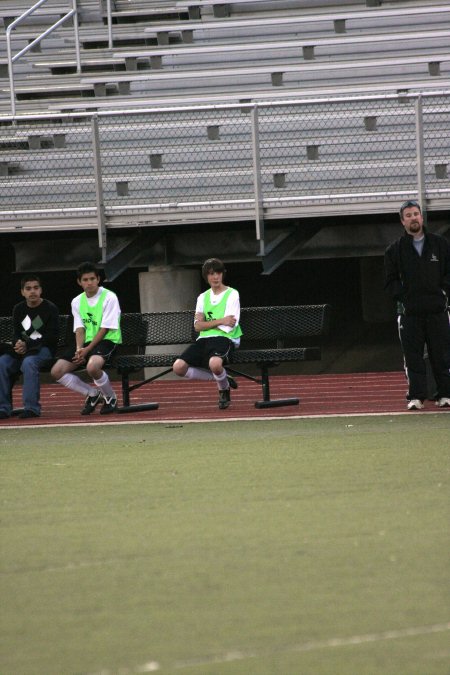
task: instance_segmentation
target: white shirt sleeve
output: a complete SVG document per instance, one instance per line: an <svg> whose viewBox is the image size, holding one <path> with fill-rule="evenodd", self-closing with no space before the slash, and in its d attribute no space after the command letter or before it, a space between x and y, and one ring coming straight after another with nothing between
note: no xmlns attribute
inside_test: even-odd
<svg viewBox="0 0 450 675"><path fill-rule="evenodd" d="M205 293L201 293L198 297L197 299L195 313L197 314L199 313L203 314L204 312L204 299Z"/></svg>
<svg viewBox="0 0 450 675"><path fill-rule="evenodd" d="M237 290L233 289L228 298L226 305L225 316L233 315L236 319L236 326L232 327L223 325L218 326L223 332L230 332L239 324L240 316L240 299L239 294Z"/></svg>
<svg viewBox="0 0 450 675"><path fill-rule="evenodd" d="M108 291L104 302L103 309L102 323L101 328L115 329L119 328L120 316L121 312L119 302L117 296L112 291Z"/></svg>
<svg viewBox="0 0 450 675"><path fill-rule="evenodd" d="M73 331L75 332L77 328L84 328L84 324L81 318L80 312L79 310L80 306L80 302L81 294L73 299L71 305L71 309L74 321L73 324Z"/></svg>

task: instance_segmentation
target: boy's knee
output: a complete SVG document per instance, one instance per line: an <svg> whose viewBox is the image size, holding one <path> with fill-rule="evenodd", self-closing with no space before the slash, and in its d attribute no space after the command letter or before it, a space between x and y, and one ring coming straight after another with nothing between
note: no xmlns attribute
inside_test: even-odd
<svg viewBox="0 0 450 675"><path fill-rule="evenodd" d="M66 370L64 366L64 362L58 361L53 365L53 366L50 372L51 376L56 380L58 380L65 374Z"/></svg>
<svg viewBox="0 0 450 675"><path fill-rule="evenodd" d="M223 362L221 358L216 356L210 358L209 363L209 367L212 373L218 375L222 372L223 368Z"/></svg>
<svg viewBox="0 0 450 675"><path fill-rule="evenodd" d="M20 369L23 374L31 374L39 372L39 365L37 361L35 359L31 358L27 358L25 357L22 362L21 369Z"/></svg>
<svg viewBox="0 0 450 675"><path fill-rule="evenodd" d="M104 374L103 368L105 362L95 357L91 357L88 361L86 365L86 371L89 376L93 379L99 380Z"/></svg>
<svg viewBox="0 0 450 675"><path fill-rule="evenodd" d="M173 372L177 375L181 377L185 375L187 371L188 366L185 361L181 359L177 359L174 363L172 367Z"/></svg>

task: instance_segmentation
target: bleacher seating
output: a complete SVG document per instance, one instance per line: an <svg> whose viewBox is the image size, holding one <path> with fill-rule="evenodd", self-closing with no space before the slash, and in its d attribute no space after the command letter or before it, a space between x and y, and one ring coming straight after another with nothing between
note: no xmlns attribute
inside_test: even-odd
<svg viewBox="0 0 450 675"><path fill-rule="evenodd" d="M305 125L304 108L271 110L260 121L261 181L269 218L297 199L315 214L315 201L322 194L339 196L339 208L364 193L381 196L392 190L409 194L417 178L414 141L416 124L411 100L406 108L407 93L450 90L450 6L443 2L390 2L311 0L239 0L232 2L181 0L116 0L112 3L113 45L110 49L105 0L79 0L81 72L77 72L73 28L65 25L41 42L39 50L27 54L14 65L17 114L27 114L19 125L11 125L6 48L2 32L18 12L31 5L31 0L6 1L0 5L0 143L0 232L14 229L19 219L26 228L53 227L64 206L67 227L96 228L96 187L92 171L92 132L90 111L105 111L100 133L104 196L109 220L127 226L131 214L159 222L225 220L231 212L251 220L254 214L254 183L249 104L362 94L383 96L392 101L392 108L384 107L376 100L365 108L349 102L324 113L324 106L308 107L309 123ZM449 202L448 167L450 160L450 140L442 133L443 119L450 109L450 99L436 112L427 108L425 175L437 204ZM14 32L13 48L16 53L48 25L48 20L68 9L62 0L52 0ZM137 106L148 113L124 124L118 113ZM192 105L210 106L195 119L182 107ZM405 147L406 156L392 156L391 146ZM178 116L157 111L170 106L180 110ZM388 197L379 208L389 209ZM434 113L439 127L432 126Z"/></svg>
<svg viewBox="0 0 450 675"><path fill-rule="evenodd" d="M146 16L143 3L114 3L114 22L122 12L129 20L134 9L138 12L135 22L113 23L113 49L108 49L108 28L105 24L105 2L94 10L93 0L80 0L80 32L82 72L77 74L73 45L74 33L70 27L62 27L40 43L40 51L25 56L14 65L17 112L50 109L57 110L56 102L81 104L94 97L100 106L112 97L118 97L117 105L129 105L130 93L136 102L169 97L171 106L178 97L183 105L187 99L207 102L212 96L223 95L236 103L248 92L254 101L269 95L271 87L280 87L300 96L351 88L355 91L385 83L386 91L401 87L402 82L415 91L427 86L446 87L450 78L446 60L450 26L450 6L438 2L411 6L408 10L408 25L404 26L404 7L368 7L362 2L336 7L336 3L322 1L315 12L297 10L309 3L299 1L247 3L254 13L216 20L190 20L180 13L180 2L158 2ZM46 14L42 8L33 19L44 23L19 26L14 34L14 47L16 51L36 36L37 28L45 26ZM5 46L0 38L0 112L7 114L9 105L9 85L5 60ZM345 67L352 68L352 63L359 64L346 78ZM215 68L229 75L218 79ZM122 72L132 72L133 76L127 79ZM274 18L273 7L276 3L278 9ZM235 3L238 10L246 3ZM207 6L219 4L208 0Z"/></svg>

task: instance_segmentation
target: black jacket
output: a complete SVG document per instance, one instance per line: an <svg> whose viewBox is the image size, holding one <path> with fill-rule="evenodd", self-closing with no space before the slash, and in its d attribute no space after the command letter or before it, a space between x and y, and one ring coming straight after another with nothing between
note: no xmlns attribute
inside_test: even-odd
<svg viewBox="0 0 450 675"><path fill-rule="evenodd" d="M28 307L25 301L18 303L13 309L12 317L13 319L13 345L19 339L25 341L27 345L27 354L36 352L43 346L47 346L53 355L56 350L58 337L59 323L59 313L57 307L50 301L43 299L40 305L34 308Z"/></svg>
<svg viewBox="0 0 450 675"><path fill-rule="evenodd" d="M399 303L399 312L411 315L435 314L444 311L448 305L448 298L450 294L450 243L440 235L429 233L424 228L425 236L423 251L420 257L413 245L413 237L406 233L386 249L384 260L385 266L386 289L393 299Z"/></svg>

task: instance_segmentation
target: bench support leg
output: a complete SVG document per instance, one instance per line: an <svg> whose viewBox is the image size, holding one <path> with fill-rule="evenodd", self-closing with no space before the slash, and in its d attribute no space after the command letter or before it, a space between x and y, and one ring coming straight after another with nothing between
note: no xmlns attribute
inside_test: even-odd
<svg viewBox="0 0 450 675"><path fill-rule="evenodd" d="M263 396L263 401L255 401L255 408L266 408L279 407L299 404L299 398L279 399L271 400L270 395L269 370L267 364L260 364L261 372L261 381Z"/></svg>
<svg viewBox="0 0 450 675"><path fill-rule="evenodd" d="M123 405L118 407L118 413L125 413L138 412L158 409L159 405L158 403L148 403L136 404L130 405L130 389L129 377L128 373L122 373L122 393Z"/></svg>

